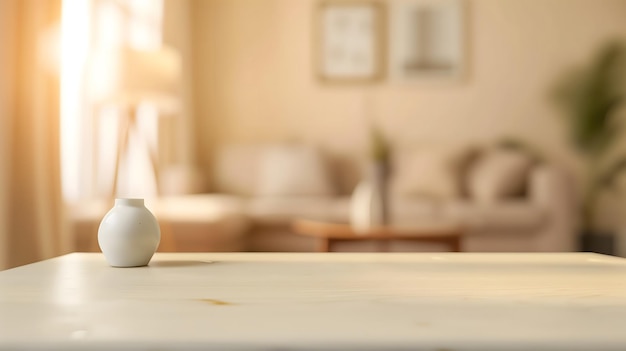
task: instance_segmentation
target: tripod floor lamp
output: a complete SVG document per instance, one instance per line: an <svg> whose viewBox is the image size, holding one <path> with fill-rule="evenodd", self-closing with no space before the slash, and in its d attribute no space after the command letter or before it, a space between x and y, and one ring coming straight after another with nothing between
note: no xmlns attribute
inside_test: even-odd
<svg viewBox="0 0 626 351"><path fill-rule="evenodd" d="M157 115L172 114L178 110L179 104L179 91L181 71L181 59L177 51L168 47L162 47L156 50L140 50L125 47L121 48L96 50L91 65L90 83L93 101L100 106L109 105L121 107L123 112L119 115L118 132L117 138L118 142L115 159L114 172L111 190L111 198L116 197L118 190L120 168L123 158L128 156L130 138L139 134L138 123L140 105L147 104L156 109ZM158 196L159 190L159 173L157 151L146 142L147 149Z"/></svg>

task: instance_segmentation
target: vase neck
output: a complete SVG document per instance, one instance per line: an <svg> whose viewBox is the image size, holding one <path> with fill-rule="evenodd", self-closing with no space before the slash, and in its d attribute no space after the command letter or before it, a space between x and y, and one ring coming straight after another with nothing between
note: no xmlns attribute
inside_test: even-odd
<svg viewBox="0 0 626 351"><path fill-rule="evenodd" d="M115 200L115 205L138 206L144 206L144 199L128 198L118 198L116 199Z"/></svg>

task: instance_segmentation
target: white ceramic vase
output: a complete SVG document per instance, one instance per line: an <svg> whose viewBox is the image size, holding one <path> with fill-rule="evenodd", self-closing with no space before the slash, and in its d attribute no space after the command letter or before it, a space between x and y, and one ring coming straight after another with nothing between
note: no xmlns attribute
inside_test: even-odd
<svg viewBox="0 0 626 351"><path fill-rule="evenodd" d="M134 267L147 265L157 249L160 241L160 228L154 215L145 207L143 199L116 199L114 207L105 215L100 224L98 232L98 241L100 248L109 264L115 267Z"/></svg>
<svg viewBox="0 0 626 351"><path fill-rule="evenodd" d="M353 230L357 233L365 233L373 227L385 225L388 221L388 209L386 189L387 171L384 165L375 163L369 166L366 179L360 182L355 189L351 198L350 211L350 223Z"/></svg>

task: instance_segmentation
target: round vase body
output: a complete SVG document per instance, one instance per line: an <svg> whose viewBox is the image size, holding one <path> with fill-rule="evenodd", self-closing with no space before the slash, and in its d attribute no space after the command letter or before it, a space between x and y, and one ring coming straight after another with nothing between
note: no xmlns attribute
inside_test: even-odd
<svg viewBox="0 0 626 351"><path fill-rule="evenodd" d="M144 205L144 199L116 199L114 207L105 215L100 224L98 231L98 241L100 248L109 264L115 267L134 267L147 265L158 247L160 240L160 229L156 218Z"/></svg>

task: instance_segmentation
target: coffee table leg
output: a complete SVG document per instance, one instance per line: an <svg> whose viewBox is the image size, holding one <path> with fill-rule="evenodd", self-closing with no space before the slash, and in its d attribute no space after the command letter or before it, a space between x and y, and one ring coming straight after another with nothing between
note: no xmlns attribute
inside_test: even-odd
<svg viewBox="0 0 626 351"><path fill-rule="evenodd" d="M452 252L461 252L461 238L460 236L456 236L456 237L451 238L448 243Z"/></svg>
<svg viewBox="0 0 626 351"><path fill-rule="evenodd" d="M320 238L318 243L318 247L317 251L320 252L330 252L330 239L328 238Z"/></svg>

